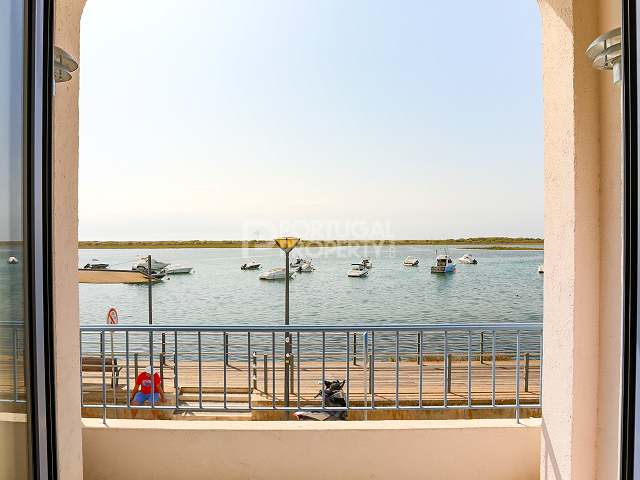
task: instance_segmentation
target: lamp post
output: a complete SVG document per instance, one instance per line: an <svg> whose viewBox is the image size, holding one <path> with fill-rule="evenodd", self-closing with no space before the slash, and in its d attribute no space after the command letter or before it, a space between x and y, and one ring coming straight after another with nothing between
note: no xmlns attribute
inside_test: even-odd
<svg viewBox="0 0 640 480"><path fill-rule="evenodd" d="M275 243L285 254L285 326L289 325L289 266L290 268L289 256L290 252L298 245L300 239L295 237L283 237L281 238L276 238ZM285 407L289 407L289 379L292 349L290 332L285 332L285 359L284 382L284 399Z"/></svg>

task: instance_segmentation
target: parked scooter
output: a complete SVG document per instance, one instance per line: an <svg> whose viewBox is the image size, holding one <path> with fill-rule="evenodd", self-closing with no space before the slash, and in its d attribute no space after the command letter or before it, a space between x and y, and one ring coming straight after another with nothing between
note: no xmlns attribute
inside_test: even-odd
<svg viewBox="0 0 640 480"><path fill-rule="evenodd" d="M314 398L323 396L325 407L341 407L345 408L346 404L342 390L346 382L345 380L337 380L331 381L325 380L324 386ZM347 419L347 410L328 410L326 411L298 411L293 414L299 421L338 421Z"/></svg>

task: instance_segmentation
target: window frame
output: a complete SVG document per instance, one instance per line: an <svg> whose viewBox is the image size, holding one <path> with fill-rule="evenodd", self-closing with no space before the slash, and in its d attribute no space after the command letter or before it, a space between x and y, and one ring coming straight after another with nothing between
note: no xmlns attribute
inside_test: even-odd
<svg viewBox="0 0 640 480"><path fill-rule="evenodd" d="M27 397L27 435L29 470L29 477L33 479L58 479L57 471L55 383L52 302L53 285L52 268L52 197L52 138L53 52L54 0L24 0L23 95L22 141L23 145L23 226L24 270L25 382Z"/></svg>

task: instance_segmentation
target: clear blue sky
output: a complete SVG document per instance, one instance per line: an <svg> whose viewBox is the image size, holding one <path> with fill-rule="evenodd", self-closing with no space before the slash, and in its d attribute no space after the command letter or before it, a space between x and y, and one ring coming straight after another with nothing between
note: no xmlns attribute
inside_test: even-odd
<svg viewBox="0 0 640 480"><path fill-rule="evenodd" d="M443 2L382 0L174 1L89 0L81 24L80 165L80 239L212 239L265 238L289 232L307 238L437 238L492 235L543 236L543 153L540 19L536 2L505 0Z"/></svg>

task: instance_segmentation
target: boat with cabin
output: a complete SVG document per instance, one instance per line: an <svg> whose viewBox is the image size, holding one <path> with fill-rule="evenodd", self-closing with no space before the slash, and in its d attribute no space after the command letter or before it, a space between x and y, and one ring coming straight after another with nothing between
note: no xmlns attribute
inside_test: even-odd
<svg viewBox="0 0 640 480"><path fill-rule="evenodd" d="M431 267L431 273L453 273L456 269L456 265L448 254L438 254L436 250L436 264Z"/></svg>
<svg viewBox="0 0 640 480"><path fill-rule="evenodd" d="M355 263L351 265L351 270L348 271L347 276L349 277L360 278L368 276L369 272L368 267L367 267L361 263Z"/></svg>

